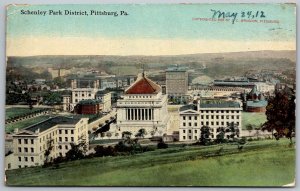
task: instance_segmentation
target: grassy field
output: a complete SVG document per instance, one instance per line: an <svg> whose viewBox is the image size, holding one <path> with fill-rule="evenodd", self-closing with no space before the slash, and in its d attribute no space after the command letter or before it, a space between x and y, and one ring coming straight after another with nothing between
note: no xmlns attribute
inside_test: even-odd
<svg viewBox="0 0 300 191"><path fill-rule="evenodd" d="M242 129L246 129L246 125L249 124L255 125L256 126L260 126L258 125L262 124L267 121L267 119L265 113L246 112L242 112Z"/></svg>
<svg viewBox="0 0 300 191"><path fill-rule="evenodd" d="M288 140L267 140L263 141L248 142L244 147L242 151L238 150L236 145L217 145L205 147L195 146L188 146L184 147L180 146L162 150L157 150L136 155L130 156L108 157L87 159L65 163L61 164L58 170L52 167L46 168L39 167L7 171L7 185L38 186L125 186L280 186L293 182L295 175L295 148L288 146Z"/></svg>
<svg viewBox="0 0 300 191"><path fill-rule="evenodd" d="M46 115L44 116L40 116L24 120L14 123L8 124L5 125L5 131L6 133L11 132L13 132L15 128L23 129L24 128L34 124L45 120L49 118L50 117Z"/></svg>
<svg viewBox="0 0 300 191"><path fill-rule="evenodd" d="M41 108L32 108L32 110L31 110L28 108L7 108L6 110L6 114L5 118L7 119L19 116L20 115L33 113L35 111L43 109Z"/></svg>

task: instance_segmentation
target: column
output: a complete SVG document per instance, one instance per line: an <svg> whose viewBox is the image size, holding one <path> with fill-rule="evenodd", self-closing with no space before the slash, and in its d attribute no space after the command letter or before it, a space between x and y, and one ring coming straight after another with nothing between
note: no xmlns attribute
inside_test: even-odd
<svg viewBox="0 0 300 191"><path fill-rule="evenodd" d="M146 108L145 111L145 120L148 120L148 113Z"/></svg>

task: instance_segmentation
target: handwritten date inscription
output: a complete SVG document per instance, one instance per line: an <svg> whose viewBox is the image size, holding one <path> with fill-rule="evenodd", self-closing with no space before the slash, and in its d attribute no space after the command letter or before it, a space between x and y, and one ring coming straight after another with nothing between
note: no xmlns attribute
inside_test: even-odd
<svg viewBox="0 0 300 191"><path fill-rule="evenodd" d="M264 11L241 11L240 14L238 13L240 12L229 12L218 10L211 9L212 14L213 12L212 18L215 19L232 19L232 24L234 24L239 16L242 18L254 19L259 18L264 18L266 17Z"/></svg>

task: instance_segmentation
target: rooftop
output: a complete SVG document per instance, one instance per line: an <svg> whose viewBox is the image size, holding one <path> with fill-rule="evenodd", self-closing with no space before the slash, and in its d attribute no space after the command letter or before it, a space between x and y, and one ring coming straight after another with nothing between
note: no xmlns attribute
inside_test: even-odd
<svg viewBox="0 0 300 191"><path fill-rule="evenodd" d="M59 116L55 117L52 117L46 120L36 124L30 126L26 128L25 129L25 130L34 132L39 129L40 132L42 132L56 125L61 124L68 124L73 125L78 123L81 119L81 117L70 117Z"/></svg>
<svg viewBox="0 0 300 191"><path fill-rule="evenodd" d="M151 80L143 75L143 76L137 79L125 92L127 94L155 94L161 91L161 87Z"/></svg>
<svg viewBox="0 0 300 191"><path fill-rule="evenodd" d="M247 101L247 107L266 107L268 104L269 103L265 100L260 100L258 101Z"/></svg>
<svg viewBox="0 0 300 191"><path fill-rule="evenodd" d="M217 100L201 100L200 103L200 108L240 108L240 104L237 102L233 101Z"/></svg>
<svg viewBox="0 0 300 191"><path fill-rule="evenodd" d="M189 104L191 105L185 105L181 107L180 107L179 111L182 112L180 111L191 110L195 110L196 111L197 110L197 106L193 104Z"/></svg>
<svg viewBox="0 0 300 191"><path fill-rule="evenodd" d="M101 100L88 99L87 100L83 100L79 101L78 105L79 104L80 105L95 105L101 102L99 101Z"/></svg>

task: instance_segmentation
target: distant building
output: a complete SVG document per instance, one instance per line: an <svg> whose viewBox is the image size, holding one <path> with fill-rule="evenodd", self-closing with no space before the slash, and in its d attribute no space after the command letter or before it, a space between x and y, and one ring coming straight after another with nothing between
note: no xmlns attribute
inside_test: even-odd
<svg viewBox="0 0 300 191"><path fill-rule="evenodd" d="M87 147L88 149L88 118L69 117L57 116L59 117L54 117L28 127L19 131L16 128L13 136L13 153L5 158L6 162L6 169L23 168L35 166L43 165L45 160L45 152L49 147L50 145L54 147L50 150L49 161L60 156L64 157L71 148L70 143L78 144L82 141L86 141Z"/></svg>
<svg viewBox="0 0 300 191"><path fill-rule="evenodd" d="M60 68L48 68L48 72L51 74L52 78L61 77L63 77L71 73L71 70L70 69Z"/></svg>
<svg viewBox="0 0 300 191"><path fill-rule="evenodd" d="M105 90L103 91L98 91L96 94L96 100L99 100L102 106L102 110L103 112L107 112L111 111L112 106L111 101L112 103L112 95L110 91Z"/></svg>
<svg viewBox="0 0 300 191"><path fill-rule="evenodd" d="M176 66L178 67L168 68L166 71L166 93L170 96L182 96L187 94L188 88L188 73L186 69L182 67L180 67Z"/></svg>
<svg viewBox="0 0 300 191"><path fill-rule="evenodd" d="M206 126L210 127L210 134L211 132L210 138L215 139L220 130L219 127L226 127L233 123L239 130L241 133L241 116L242 108L240 102L212 99L202 100L196 105L187 105L180 108L180 114L179 141L196 141L200 139L201 131L201 127Z"/></svg>
<svg viewBox="0 0 300 191"><path fill-rule="evenodd" d="M163 95L162 92L161 87L142 74L138 78L128 89L126 89L122 99L117 100L117 123L115 126L116 132L118 132L120 137L125 132L130 132L134 137L140 129L145 129L146 132L145 137L162 136L167 130L168 125L169 117L167 109L167 95Z"/></svg>
<svg viewBox="0 0 300 191"><path fill-rule="evenodd" d="M86 100L81 100L75 107L75 112L78 114L99 114L102 109L102 105L99 100L95 100L90 99Z"/></svg>
<svg viewBox="0 0 300 191"><path fill-rule="evenodd" d="M264 112L266 111L266 107L268 104L267 100L266 100L261 92L257 90L257 86L254 86L250 93L248 94L246 104L246 111L251 112Z"/></svg>

